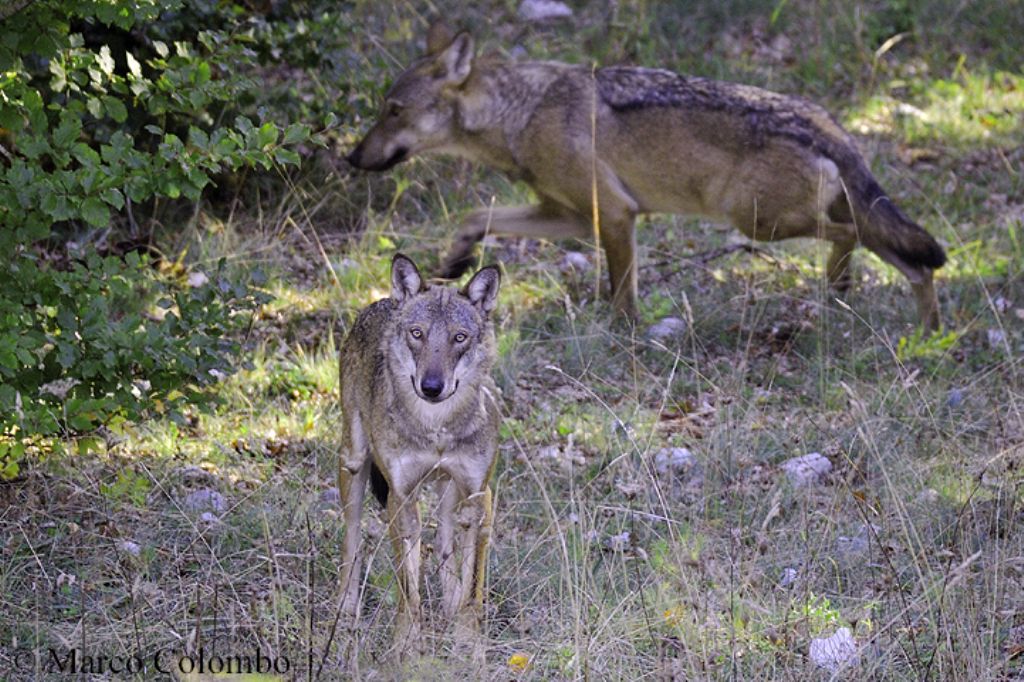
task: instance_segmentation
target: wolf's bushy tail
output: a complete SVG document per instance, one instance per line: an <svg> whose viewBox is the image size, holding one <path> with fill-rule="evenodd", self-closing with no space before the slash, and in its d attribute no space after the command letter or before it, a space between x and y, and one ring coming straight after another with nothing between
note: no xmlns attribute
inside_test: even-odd
<svg viewBox="0 0 1024 682"><path fill-rule="evenodd" d="M933 271L946 263L946 255L942 246L923 228L904 214L894 203L879 185L861 159L857 158L852 164L842 164L847 166L843 171L861 243L911 278L925 268Z"/></svg>

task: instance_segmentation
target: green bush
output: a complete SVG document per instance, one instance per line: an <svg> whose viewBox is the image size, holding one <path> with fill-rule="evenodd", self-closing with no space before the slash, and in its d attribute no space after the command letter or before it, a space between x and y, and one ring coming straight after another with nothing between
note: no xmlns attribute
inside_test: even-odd
<svg viewBox="0 0 1024 682"><path fill-rule="evenodd" d="M44 443L93 430L104 424L161 412L174 416L184 403L204 403L215 380L230 372L240 348L234 331L264 299L245 277L231 279L222 267L202 286L190 287L157 275L146 258L130 253L126 258L68 251L59 241L67 235L134 223L134 210L159 197L197 201L216 173L250 167L269 169L301 161L294 146L310 140L310 126L298 122L282 127L272 120L254 121L237 108L241 101L256 101L261 88L248 75L254 57L252 31L239 30L246 15L232 3L199 3L213 28L197 31L181 0L34 0L0 7L0 250L7 256L0 268L0 476L16 475L26 442Z"/></svg>

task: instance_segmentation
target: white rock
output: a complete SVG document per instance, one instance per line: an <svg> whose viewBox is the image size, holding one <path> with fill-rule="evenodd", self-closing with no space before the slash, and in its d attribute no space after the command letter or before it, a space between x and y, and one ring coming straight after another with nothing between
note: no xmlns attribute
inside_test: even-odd
<svg viewBox="0 0 1024 682"><path fill-rule="evenodd" d="M813 639L810 645L809 655L815 665L832 673L836 673L842 668L856 663L859 656L857 645L849 628L843 627L838 630L830 637Z"/></svg>
<svg viewBox="0 0 1024 682"><path fill-rule="evenodd" d="M319 496L319 502L321 506L336 506L340 504L340 490L336 487L331 487L321 492Z"/></svg>
<svg viewBox="0 0 1024 682"><path fill-rule="evenodd" d="M564 254L559 264L559 269L564 273L572 272L583 273L591 270L591 263L585 254L577 251L569 251Z"/></svg>
<svg viewBox="0 0 1024 682"><path fill-rule="evenodd" d="M551 444L553 445L548 445L539 447L536 452L537 459L550 459L559 460L562 456L561 448L557 445Z"/></svg>
<svg viewBox="0 0 1024 682"><path fill-rule="evenodd" d="M665 317L649 327L646 331L646 336L651 340L663 343L670 340L680 338L685 334L687 327L686 322L680 318L676 317Z"/></svg>
<svg viewBox="0 0 1024 682"><path fill-rule="evenodd" d="M141 553L141 546L134 542L129 540L124 540L119 543L119 548L126 553L137 558Z"/></svg>
<svg viewBox="0 0 1024 682"><path fill-rule="evenodd" d="M625 551L630 546L630 533L627 531L623 531L622 533L605 538L603 546L610 551L619 552Z"/></svg>
<svg viewBox="0 0 1024 682"><path fill-rule="evenodd" d="M784 569L779 581L779 587L787 587L795 583L800 575L794 567L788 567Z"/></svg>
<svg viewBox="0 0 1024 682"><path fill-rule="evenodd" d="M227 510L228 506L227 499L219 492L206 488L201 488L188 494L183 500L182 505L185 510L190 512L211 511L218 513L222 513Z"/></svg>
<svg viewBox="0 0 1024 682"><path fill-rule="evenodd" d="M813 485L820 482L823 477L831 471L832 465L830 461L819 453L813 452L806 455L789 459L783 462L781 466L794 487L803 487Z"/></svg>
<svg viewBox="0 0 1024 682"><path fill-rule="evenodd" d="M684 447L674 447L660 449L654 456L654 467L656 472L660 475L674 474L677 475L684 474L696 465L696 459L690 450Z"/></svg>
<svg viewBox="0 0 1024 682"><path fill-rule="evenodd" d="M991 348L1001 348L1005 342L1006 336L1004 330L993 328L989 328L986 333L988 343Z"/></svg>
<svg viewBox="0 0 1024 682"><path fill-rule="evenodd" d="M208 276L203 271L195 271L190 273L187 279L188 285L193 288L197 288L203 286L209 282Z"/></svg>
<svg viewBox="0 0 1024 682"><path fill-rule="evenodd" d="M855 535L851 536L839 536L836 540L836 552L839 558L849 561L862 558L869 551L871 543L872 537L877 537L882 529L874 524L869 525L861 523Z"/></svg>
<svg viewBox="0 0 1024 682"><path fill-rule="evenodd" d="M521 19L530 22L538 22L556 19L569 18L573 16L573 10L563 2L552 0L524 0L520 5L518 12Z"/></svg>

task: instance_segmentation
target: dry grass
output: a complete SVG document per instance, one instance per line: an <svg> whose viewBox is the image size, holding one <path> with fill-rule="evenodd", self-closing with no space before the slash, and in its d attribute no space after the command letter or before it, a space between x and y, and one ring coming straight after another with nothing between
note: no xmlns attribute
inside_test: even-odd
<svg viewBox="0 0 1024 682"><path fill-rule="evenodd" d="M819 284L822 255L810 244L772 245L764 256L731 250L731 232L695 221L657 216L641 226L643 323L634 330L615 320L595 295L592 273L572 274L555 267L570 246L527 242L490 245L485 256L505 261L508 275L498 311L501 357L496 371L506 409L500 462L494 483L498 510L488 584L488 679L831 679L808 660L810 641L849 626L860 647L860 659L835 679L1011 680L1022 675L1024 551L1022 520L1024 289L1021 284L1020 205L1023 151L1003 133L969 148L927 137L938 156L903 152L923 143L919 128L895 126L868 140L885 186L952 248L939 288L950 337L915 338L906 286L877 260L859 256L859 286L841 305ZM386 262L397 247L431 264L462 210L522 192L490 174L441 160L410 165L385 178L302 180L260 217L246 215L190 233L197 264L229 251L239 265L259 264L270 271L275 295L250 337L253 367L224 385L224 406L180 424L154 422L108 438L103 452L38 462L26 477L0 487L0 677L53 680L49 650L118 656L163 652L166 666L180 654L286 656L290 678L342 679L345 664L366 679L389 679L388 634L396 607L384 527L374 509L365 529L373 565L367 576L363 622L352 631L338 617L337 566L341 526L333 492L339 419L334 348L355 311L386 291ZM449 654L451 642L437 636L428 657L403 674L423 680L479 677ZM797 489L780 469L783 460L814 451L828 457L834 468L818 485ZM681 64L693 55L669 54L665 36L653 30L621 37L621 47ZM646 338L645 327L668 314L687 321L687 331L662 344ZM667 447L688 447L697 466L660 473L656 453ZM360 215L358 236L330 224L332 202ZM717 55L726 65L757 60L740 39L740 55ZM428 613L438 592L428 556L426 587ZM824 79L813 87L846 93L849 83ZM735 21L739 37L759 44L744 19ZM982 79L969 81L971 96L985 99L985 90ZM882 89L887 66L865 75ZM556 49L569 35L543 29ZM872 99L852 120L874 115ZM803 61L784 71L787 80L807 66Z"/></svg>

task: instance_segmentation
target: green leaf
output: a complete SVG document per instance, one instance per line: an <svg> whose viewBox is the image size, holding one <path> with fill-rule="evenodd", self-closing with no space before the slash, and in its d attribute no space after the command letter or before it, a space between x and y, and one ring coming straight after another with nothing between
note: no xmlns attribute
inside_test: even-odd
<svg viewBox="0 0 1024 682"><path fill-rule="evenodd" d="M301 158L297 152L284 148L279 147L274 152L274 159L280 164L285 165L289 164L298 166L301 165Z"/></svg>
<svg viewBox="0 0 1024 682"><path fill-rule="evenodd" d="M141 65L131 52L126 52L126 59L131 74L136 78L141 79L142 77Z"/></svg>
<svg viewBox="0 0 1024 682"><path fill-rule="evenodd" d="M54 145L58 148L67 148L81 135L82 125L80 118L64 109L61 115L61 120L59 125L53 133L53 139Z"/></svg>
<svg viewBox="0 0 1024 682"><path fill-rule="evenodd" d="M235 126L238 130L244 134L252 131L254 127L251 121L246 117L242 116L238 116L235 120Z"/></svg>
<svg viewBox="0 0 1024 682"><path fill-rule="evenodd" d="M288 145L307 140L310 135L310 128L308 125L296 123L288 126L285 132L282 144Z"/></svg>
<svg viewBox="0 0 1024 682"><path fill-rule="evenodd" d="M189 127L189 139L192 144L205 150L209 145L209 138L206 132L201 129L194 126Z"/></svg>
<svg viewBox="0 0 1024 682"><path fill-rule="evenodd" d="M123 123L128 119L128 114L126 106L120 99L109 95L103 97L103 103L107 113L116 123Z"/></svg>
<svg viewBox="0 0 1024 682"><path fill-rule="evenodd" d="M47 130L48 122L43 107L43 101L38 91L30 89L25 92L22 99L29 116L30 125L35 133L42 134Z"/></svg>
<svg viewBox="0 0 1024 682"><path fill-rule="evenodd" d="M257 146L262 149L276 142L278 138L279 132L275 123L268 121L261 126L257 133Z"/></svg>
<svg viewBox="0 0 1024 682"><path fill-rule="evenodd" d="M105 202L112 206L117 210L123 209L125 202L124 196L119 189L111 187L102 193L102 197Z"/></svg>
<svg viewBox="0 0 1024 682"><path fill-rule="evenodd" d="M108 76L113 75L115 63L108 45L103 45L100 50L97 56L97 62L103 72Z"/></svg>
<svg viewBox="0 0 1024 682"><path fill-rule="evenodd" d="M209 82L211 78L211 68L209 63L205 61L201 61L196 67L194 74L194 82L198 85L203 85Z"/></svg>
<svg viewBox="0 0 1024 682"><path fill-rule="evenodd" d="M95 226L100 227L106 226L109 222L109 208L100 200L93 197L89 197L82 202L82 216L86 221Z"/></svg>
<svg viewBox="0 0 1024 682"><path fill-rule="evenodd" d="M0 126L9 129L21 128L23 122L21 113L15 106L4 104L0 106Z"/></svg>

